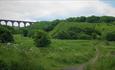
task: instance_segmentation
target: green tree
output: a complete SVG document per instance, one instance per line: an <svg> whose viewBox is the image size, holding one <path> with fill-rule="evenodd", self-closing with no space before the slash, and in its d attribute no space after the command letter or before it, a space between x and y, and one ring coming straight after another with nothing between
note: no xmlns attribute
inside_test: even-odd
<svg viewBox="0 0 115 70"><path fill-rule="evenodd" d="M77 16L76 21L81 22L85 22L86 21L86 17L84 16L80 16L82 17L78 17Z"/></svg>
<svg viewBox="0 0 115 70"><path fill-rule="evenodd" d="M111 31L113 32L108 32L105 37L107 39L105 40L111 41L115 41L115 31Z"/></svg>
<svg viewBox="0 0 115 70"><path fill-rule="evenodd" d="M14 41L12 33L6 28L5 28L1 26L0 27L0 43L4 43L13 42Z"/></svg>
<svg viewBox="0 0 115 70"><path fill-rule="evenodd" d="M109 23L115 21L115 17L109 16L102 16L101 18L101 22L104 22Z"/></svg>
<svg viewBox="0 0 115 70"><path fill-rule="evenodd" d="M100 22L100 17L96 16L89 16L88 18L87 16L86 22L92 23L96 23Z"/></svg>
<svg viewBox="0 0 115 70"><path fill-rule="evenodd" d="M67 18L66 21L71 22L76 22L76 17L69 17L71 18Z"/></svg>
<svg viewBox="0 0 115 70"><path fill-rule="evenodd" d="M45 31L40 30L36 32L34 38L35 43L36 47L45 47L49 45L51 43L50 38Z"/></svg>
<svg viewBox="0 0 115 70"><path fill-rule="evenodd" d="M28 30L24 28L23 30L22 28L22 35L25 37L27 37L29 32L28 31Z"/></svg>

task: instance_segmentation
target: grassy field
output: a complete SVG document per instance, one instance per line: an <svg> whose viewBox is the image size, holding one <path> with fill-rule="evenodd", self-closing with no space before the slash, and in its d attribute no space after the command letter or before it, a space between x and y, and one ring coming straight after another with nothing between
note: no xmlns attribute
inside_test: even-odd
<svg viewBox="0 0 115 70"><path fill-rule="evenodd" d="M16 68L16 70L26 70L24 69L29 70L58 70L64 67L68 67L66 66L81 64L88 61L89 60L94 56L95 52L95 50L94 45L95 41L83 40L52 40L52 44L49 47L45 48L38 48L34 46L34 43L32 39L27 37L23 37L20 35L15 35L15 38L16 44L10 44L4 45L6 44L1 44L0 49L0 60L2 63L6 63L7 68L8 67L11 67L11 70L12 70Z"/></svg>
<svg viewBox="0 0 115 70"><path fill-rule="evenodd" d="M21 35L17 35L15 36L16 42L17 43L22 46L23 49L26 48L25 51L26 49L28 53L27 56L28 54L30 59L30 57L35 60L36 63L37 61L36 65L40 65L41 70L60 70L61 68L65 68L69 66L77 66L77 65L85 63L89 61L96 56L96 51L95 47L98 48L99 51L97 52L99 53L98 56L97 60L94 61L96 62L90 63L88 64L86 68L88 68L85 70L113 70L115 69L114 64L115 66L115 42L98 41L88 40L56 40L52 39L52 43L49 47L45 48L36 48L34 45L34 43L32 39L25 37L19 36ZM32 52L33 49L33 53L30 55L29 53L31 52L27 50L28 49L31 49ZM37 56L36 58L34 57L33 56L33 55Z"/></svg>
<svg viewBox="0 0 115 70"><path fill-rule="evenodd" d="M115 42L110 42L109 44L104 42L100 42L102 43L98 44L97 48L99 49L99 54L98 58L95 63L91 64L93 63L88 64L86 68L86 70L115 70Z"/></svg>
<svg viewBox="0 0 115 70"><path fill-rule="evenodd" d="M93 39L87 40L69 40L51 39L52 43L47 47L44 48L42 47L37 48L34 44L34 42L32 38L26 37L21 36L23 35L18 34L16 35L14 35L15 43L0 44L0 70L58 70L74 66L75 67L77 67L81 65L85 65L84 67L85 69L83 70L115 70L115 42L109 42L102 39L92 40ZM49 35L54 35L60 31L65 31L72 27L79 27L83 29L87 27L96 28L94 29L99 30L104 36L104 33L111 31L115 31L114 24L110 24L104 23L103 24L97 23L98 24L92 23L94 24L88 23L81 23L75 22L77 23L69 22L67 23L63 22L61 23L59 23L50 33L49 31ZM45 23L41 24L36 24L29 29L42 29L47 26L51 24L50 23L46 25ZM36 27L39 26L38 28Z"/></svg>

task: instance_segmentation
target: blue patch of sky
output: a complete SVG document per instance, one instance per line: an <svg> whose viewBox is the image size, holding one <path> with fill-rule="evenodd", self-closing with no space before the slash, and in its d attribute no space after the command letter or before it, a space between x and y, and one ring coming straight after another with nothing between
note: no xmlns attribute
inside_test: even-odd
<svg viewBox="0 0 115 70"><path fill-rule="evenodd" d="M115 0L100 0L102 1L106 3L107 3L113 7L115 7Z"/></svg>

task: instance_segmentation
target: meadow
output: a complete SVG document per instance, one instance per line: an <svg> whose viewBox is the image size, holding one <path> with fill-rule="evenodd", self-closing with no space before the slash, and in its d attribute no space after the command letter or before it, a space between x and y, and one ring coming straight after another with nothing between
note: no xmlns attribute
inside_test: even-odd
<svg viewBox="0 0 115 70"><path fill-rule="evenodd" d="M7 68L10 70L45 70L59 70L70 67L76 67L80 65L81 64L85 64L85 70L113 70L115 69L114 64L115 66L115 42L109 42L109 46L108 43L106 41L90 40L64 40L52 39L52 44L49 46L45 48L39 48L35 47L34 43L32 38L24 37L20 35L15 35L15 40L16 44L11 44L5 45L7 44L1 44L0 49L0 64L1 70L7 70ZM96 56L97 52L96 53L96 48L98 48L99 52L98 58L93 62L90 60L94 60Z"/></svg>
<svg viewBox="0 0 115 70"><path fill-rule="evenodd" d="M62 20L46 21L37 22L32 25L25 28L15 28L3 26L0 26L0 28L5 27L11 32L14 39L14 41L13 42L1 43L0 44L0 70L115 70L115 22L109 22L111 23L103 22L93 23L85 22L80 22L69 19L70 20ZM35 44L34 35L38 30L42 30L45 31L50 38L51 44L50 44L46 47L37 47ZM8 39L6 38L5 39L4 41L3 37L8 37L7 36L7 32L5 36L3 35L6 33L2 33L5 31L0 30L1 35L0 36L0 42L3 40L3 42ZM37 37L40 38L42 38L42 34L41 37ZM95 16L91 17L94 18L94 17ZM85 17L80 17L83 18Z"/></svg>
<svg viewBox="0 0 115 70"><path fill-rule="evenodd" d="M90 63L86 65L88 66L84 69L86 70L114 70L115 68L115 42L109 42L109 46L106 42L102 42L100 43L99 43L97 47L99 50L98 58L94 63Z"/></svg>
<svg viewBox="0 0 115 70"><path fill-rule="evenodd" d="M13 70L12 68L13 68L17 70L23 70L27 69L32 70L57 70L70 65L75 65L80 64L86 62L93 57L94 57L95 51L94 45L95 41L83 40L58 40L52 39L52 43L49 47L45 48L38 48L34 46L34 43L32 39L27 37L24 37L20 35L15 35L15 40L16 44L11 45L13 44L6 45L2 44L0 48L0 53L1 55L0 60L6 62L8 62L6 66L7 69L7 65L9 67L11 67L11 70ZM15 65L12 63L17 63L20 65ZM24 67L21 67L22 66Z"/></svg>

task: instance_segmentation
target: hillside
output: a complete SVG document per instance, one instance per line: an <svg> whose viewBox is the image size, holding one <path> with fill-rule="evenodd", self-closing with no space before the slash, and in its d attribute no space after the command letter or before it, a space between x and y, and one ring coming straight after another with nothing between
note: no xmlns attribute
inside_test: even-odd
<svg viewBox="0 0 115 70"><path fill-rule="evenodd" d="M115 31L115 27L114 23L94 23L80 22L61 22L63 23L59 23L54 29L54 30L51 31L50 34L52 36L55 38L57 37L55 36L62 35L62 37L64 32L65 34L64 33L65 36L68 35L69 31L68 33L69 29L71 31L70 34L72 31L76 33L76 32L81 33L85 32L86 33L84 34L89 34L91 32L97 32L97 34L100 33L101 35L99 36L103 36L108 32ZM84 31L86 30L87 32Z"/></svg>
<svg viewBox="0 0 115 70"><path fill-rule="evenodd" d="M80 22L61 22L63 23L59 23L51 33L52 34L56 32L63 31L67 30L72 27L76 27L83 28L83 29L87 27L93 28L94 26L97 30L104 31L108 31L115 30L114 25L115 27L114 23L94 23Z"/></svg>
<svg viewBox="0 0 115 70"><path fill-rule="evenodd" d="M52 21L43 21L37 22L32 24L32 26L28 26L27 29L31 31L32 30L39 30L37 29L43 30L48 32L53 30L55 27L60 21L61 20L54 20Z"/></svg>
<svg viewBox="0 0 115 70"><path fill-rule="evenodd" d="M31 30L39 29L43 29L48 26L51 25L51 22L45 21L41 21L43 22L37 22L32 24L32 26L29 26L28 29L33 29Z"/></svg>

